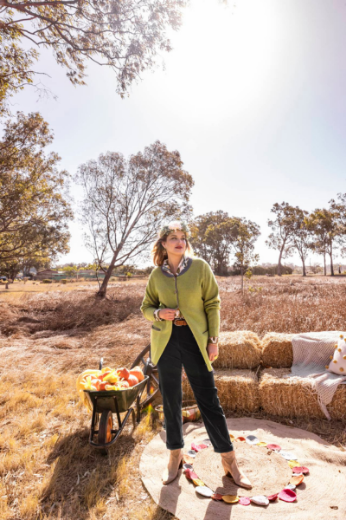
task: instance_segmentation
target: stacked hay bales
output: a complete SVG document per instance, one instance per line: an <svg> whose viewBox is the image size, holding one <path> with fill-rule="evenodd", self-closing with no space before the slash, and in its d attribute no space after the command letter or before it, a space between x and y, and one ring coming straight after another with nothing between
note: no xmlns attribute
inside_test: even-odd
<svg viewBox="0 0 346 520"><path fill-rule="evenodd" d="M225 413L239 411L251 413L260 409L269 414L284 417L301 417L321 419L326 419L319 402L313 379L293 376L290 369L293 362L292 338L295 334L269 332L260 341L257 335L250 331L237 331L233 332L221 332L219 342L219 358L213 363L215 383L218 390L219 399ZM346 385L342 384L337 388L332 401L327 407L328 412L333 420L344 420L346 405ZM183 384L183 395L185 400L195 400L188 379L184 379Z"/></svg>
<svg viewBox="0 0 346 520"><path fill-rule="evenodd" d="M213 364L215 384L218 390L218 396L224 412L238 411L253 412L259 409L260 403L258 388L258 378L256 372L250 369L256 369L260 365L261 359L261 342L257 335L250 331L237 331L235 332L221 332L219 342L219 356ZM194 395L187 378L183 383L183 391L184 399L189 400L194 399Z"/></svg>
<svg viewBox="0 0 346 520"><path fill-rule="evenodd" d="M326 418L319 405L316 391L313 385L313 381L308 378L302 378L294 376L288 377L291 373L290 369L280 368L263 370L259 385L260 401L264 412L285 417L295 417ZM327 409L332 419L337 420L343 420L345 416L346 400L346 385L339 385L333 397L332 403L327 405Z"/></svg>
<svg viewBox="0 0 346 520"><path fill-rule="evenodd" d="M308 378L292 377L284 377L290 375L290 370L286 368L272 368L266 369L262 372L259 385L259 390L261 405L265 412L274 415L286 417L297 417L302 416L318 418L325 417L318 403L317 395L311 382Z"/></svg>
<svg viewBox="0 0 346 520"><path fill-rule="evenodd" d="M221 332L219 338L219 355L213 364L214 369L224 368L247 369L253 369L259 366L261 362L261 355L262 349L261 342L257 335L251 331L237 331L233 332Z"/></svg>
<svg viewBox="0 0 346 520"><path fill-rule="evenodd" d="M264 367L281 368L291 368L293 361L292 338L295 334L281 333L269 332L262 338L262 363Z"/></svg>
<svg viewBox="0 0 346 520"><path fill-rule="evenodd" d="M254 412L258 410L260 406L260 402L258 388L258 379L254 371L243 369L221 369L214 371L214 377L220 403L225 413L237 411ZM184 399L189 400L195 399L190 385L187 380L183 380L183 393Z"/></svg>

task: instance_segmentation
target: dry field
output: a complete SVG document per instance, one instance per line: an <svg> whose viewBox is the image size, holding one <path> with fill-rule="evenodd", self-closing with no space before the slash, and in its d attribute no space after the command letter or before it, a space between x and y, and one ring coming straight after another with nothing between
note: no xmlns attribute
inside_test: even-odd
<svg viewBox="0 0 346 520"><path fill-rule="evenodd" d="M86 282L61 286L53 285L13 284L8 291L0 286L0 371L0 516L1 520L60 519L68 520L109 519L164 520L175 517L156 506L142 485L138 472L139 461L143 448L162 427L152 413L147 413L134 431L128 426L106 458L88 445L90 415L80 404L75 388L75 377L86 368L97 368L101 355L108 366L130 366L136 355L148 344L151 324L142 317L139 309L144 293L146 280L138 280L111 284L108 300L95 301L96 284ZM240 278L218 278L222 303L221 316L221 330L252 330L262 338L265 333L271 331L292 333L317 330L345 330L346 316L346 277L327 278L317 277L284 276L280 278L255 277L248 283L243 297L239 290ZM255 417L268 419L312 431L342 449L346 444L345 423L322 420L290 420L258 413L248 414Z"/></svg>

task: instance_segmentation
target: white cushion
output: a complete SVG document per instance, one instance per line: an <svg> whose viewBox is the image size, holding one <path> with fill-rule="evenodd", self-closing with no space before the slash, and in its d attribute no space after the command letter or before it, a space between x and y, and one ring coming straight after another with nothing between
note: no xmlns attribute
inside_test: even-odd
<svg viewBox="0 0 346 520"><path fill-rule="evenodd" d="M336 374L341 374L346 375L346 333L340 335L338 342L335 346L335 348L333 356L330 356L330 363L326 367L327 371L332 372Z"/></svg>

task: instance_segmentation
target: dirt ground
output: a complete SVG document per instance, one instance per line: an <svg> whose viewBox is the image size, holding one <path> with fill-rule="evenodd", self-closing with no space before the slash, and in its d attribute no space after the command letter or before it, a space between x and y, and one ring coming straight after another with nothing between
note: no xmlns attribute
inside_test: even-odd
<svg viewBox="0 0 346 520"><path fill-rule="evenodd" d="M149 343L151 324L140 314L140 305L144 295L146 279L111 284L106 301L95 299L97 284L93 282L80 282L76 284L12 284L9 290L0 285L0 404L0 517L5 520L58 519L140 519L163 520L174 517L157 506L145 490L138 472L139 462L143 448L163 426L149 407L135 431L128 425L106 457L88 445L90 414L81 404L75 389L76 376L86 368L97 368L100 357L110 367L130 366L136 357ZM312 277L288 276L270 278L258 276L246 283L244 295L240 291L240 277L218 278L221 299L221 330L252 330L262 337L267 332L300 332L318 330L343 330L346 318L346 277ZM340 421L302 419L290 420L258 412L248 416L267 419L304 429L315 433L342 450L346 448L345 424Z"/></svg>

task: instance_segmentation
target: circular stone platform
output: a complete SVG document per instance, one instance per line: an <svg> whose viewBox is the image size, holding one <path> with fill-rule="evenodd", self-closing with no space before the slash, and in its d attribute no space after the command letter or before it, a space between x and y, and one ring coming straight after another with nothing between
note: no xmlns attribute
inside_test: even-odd
<svg viewBox="0 0 346 520"><path fill-rule="evenodd" d="M244 472L251 482L253 487L250 491L235 484L229 477L225 476L220 456L214 452L213 448L204 449L198 453L193 464L194 470L202 481L216 493L242 496L271 495L283 489L289 482L292 475L292 471L287 462L280 454L263 447L249 445L245 442L240 442L236 441L234 444L238 465Z"/></svg>
<svg viewBox="0 0 346 520"><path fill-rule="evenodd" d="M186 478L181 468L176 479L168 485L162 485L161 475L168 462L169 454L165 444L165 430L161 431L146 447L140 460L140 470L142 481L156 503L176 516L180 520L204 520L245 519L284 518L288 520L344 520L346 508L346 453L331 445L313 433L269 421L250 418L235 419L229 418L227 422L229 432L236 437L240 436L255 435L261 441L273 444L279 444L283 450L292 452L297 456L299 464L310 468L310 474L305 477L304 481L297 489L297 500L291 504L278 500L265 507L252 504L246 506L215 501L197 494L193 483ZM200 479L216 493L227 494L236 494L249 497L262 494L269 495L279 492L288 483L292 473L286 460L275 452L271 452L265 447L253 446L235 440L234 444L238 462L253 484L253 488L249 490L236 486L230 478L224 475L220 454L215 453L212 446L197 453L193 466ZM202 422L183 424L185 448L184 453L191 449L191 442L200 443L209 437Z"/></svg>

